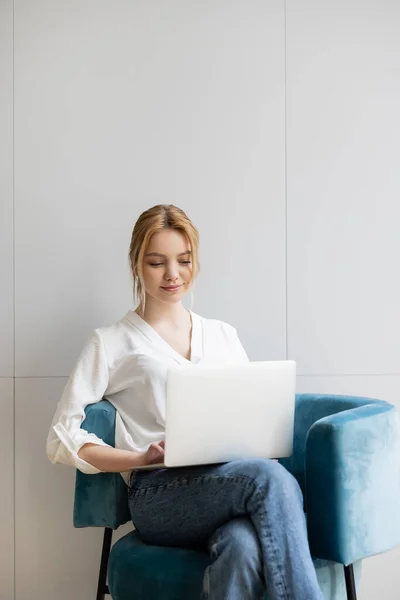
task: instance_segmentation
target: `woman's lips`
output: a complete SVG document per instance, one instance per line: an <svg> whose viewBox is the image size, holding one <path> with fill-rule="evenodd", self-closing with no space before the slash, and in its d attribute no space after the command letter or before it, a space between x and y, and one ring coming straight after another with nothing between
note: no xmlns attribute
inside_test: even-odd
<svg viewBox="0 0 400 600"><path fill-rule="evenodd" d="M163 287L161 288L165 290L166 291L170 292L177 291L179 288L180 290L181 285L177 285L179 286Z"/></svg>

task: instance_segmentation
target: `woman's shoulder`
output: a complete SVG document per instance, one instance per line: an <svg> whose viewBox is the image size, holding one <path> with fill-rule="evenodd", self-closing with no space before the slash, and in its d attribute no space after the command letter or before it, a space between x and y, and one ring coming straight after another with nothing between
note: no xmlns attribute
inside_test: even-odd
<svg viewBox="0 0 400 600"><path fill-rule="evenodd" d="M133 311L128 311L125 315L115 322L107 325L103 325L98 327L93 330L89 339L95 342L100 342L108 346L115 344L120 345L125 340L134 340L136 331L132 326L129 319L129 314Z"/></svg>
<svg viewBox="0 0 400 600"><path fill-rule="evenodd" d="M242 345L238 335L237 329L231 324L219 319L211 319L201 318L203 323L203 330L211 345L215 347L222 357L223 355L230 360L242 362L248 362L248 357Z"/></svg>
<svg viewBox="0 0 400 600"><path fill-rule="evenodd" d="M213 318L208 318L198 315L195 316L200 320L202 324L204 329L210 332L214 332L218 334L222 333L226 335L232 335L236 334L236 328L231 324L219 319Z"/></svg>

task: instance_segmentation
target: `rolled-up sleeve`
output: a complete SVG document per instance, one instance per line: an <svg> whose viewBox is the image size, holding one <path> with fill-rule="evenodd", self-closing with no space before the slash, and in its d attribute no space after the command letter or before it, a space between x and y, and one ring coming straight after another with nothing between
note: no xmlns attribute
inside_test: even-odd
<svg viewBox="0 0 400 600"><path fill-rule="evenodd" d="M52 463L61 463L74 466L81 471L87 474L101 473L101 471L80 458L77 453L84 444L89 443L108 446L103 440L81 428L82 423L85 417L85 407L102 400L107 388L109 379L108 366L104 346L99 331L95 330L83 349L79 358L70 376L56 410L47 439L46 450L47 455Z"/></svg>

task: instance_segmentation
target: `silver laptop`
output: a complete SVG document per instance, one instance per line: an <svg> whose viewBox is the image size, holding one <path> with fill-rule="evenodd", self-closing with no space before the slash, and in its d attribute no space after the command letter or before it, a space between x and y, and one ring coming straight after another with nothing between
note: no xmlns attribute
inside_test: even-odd
<svg viewBox="0 0 400 600"><path fill-rule="evenodd" d="M292 455L295 400L296 366L295 361L273 361L231 365L191 366L169 369L167 384L165 454L163 465L152 465L146 468L174 467L193 465L211 464L252 457L271 458L286 457Z"/></svg>

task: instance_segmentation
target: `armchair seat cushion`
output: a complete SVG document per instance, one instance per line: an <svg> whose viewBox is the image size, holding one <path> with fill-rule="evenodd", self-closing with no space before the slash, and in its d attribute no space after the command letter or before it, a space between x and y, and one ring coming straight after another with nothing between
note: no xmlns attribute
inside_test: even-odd
<svg viewBox="0 0 400 600"><path fill-rule="evenodd" d="M204 572L209 563L208 556L205 552L190 549L154 546L144 544L136 531L132 531L116 542L111 550L108 573L109 581L109 587L113 600L127 600L131 598L137 600L199 600ZM326 560L316 559L314 562L319 582L325 598L331 600L337 600L345 598L345 586L343 565ZM360 564L355 564L355 572L358 580L360 572Z"/></svg>
<svg viewBox="0 0 400 600"><path fill-rule="evenodd" d="M203 575L209 561L206 553L189 549L154 546L150 546L143 543L136 531L129 533L116 542L112 548L109 561L108 576L110 592L113 600L126 600L130 598L138 600L199 600Z"/></svg>

